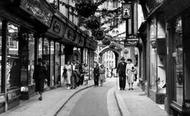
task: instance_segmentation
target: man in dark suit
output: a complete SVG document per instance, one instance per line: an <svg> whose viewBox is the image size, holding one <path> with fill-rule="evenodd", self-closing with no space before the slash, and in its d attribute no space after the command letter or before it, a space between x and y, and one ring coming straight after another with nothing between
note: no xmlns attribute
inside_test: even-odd
<svg viewBox="0 0 190 116"><path fill-rule="evenodd" d="M126 80L126 64L124 56L123 58L122 56L121 61L118 65L117 69L117 73L119 76L119 84L120 90L125 90Z"/></svg>

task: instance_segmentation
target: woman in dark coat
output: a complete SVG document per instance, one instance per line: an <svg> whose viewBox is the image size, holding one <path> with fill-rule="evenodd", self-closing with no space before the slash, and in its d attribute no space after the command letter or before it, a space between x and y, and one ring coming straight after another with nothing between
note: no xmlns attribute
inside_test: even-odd
<svg viewBox="0 0 190 116"><path fill-rule="evenodd" d="M35 90L37 91L35 92L39 92L40 95L39 100L42 100L42 94L44 90L44 83L46 78L47 80L48 73L47 75L47 71L44 65L45 64L40 57L38 60L38 65L36 65L34 74L34 78L36 86Z"/></svg>
<svg viewBox="0 0 190 116"><path fill-rule="evenodd" d="M94 67L95 65L93 73L94 75L94 85L97 86L99 85L98 81L99 83L99 76L100 76L98 63L96 61L95 63Z"/></svg>

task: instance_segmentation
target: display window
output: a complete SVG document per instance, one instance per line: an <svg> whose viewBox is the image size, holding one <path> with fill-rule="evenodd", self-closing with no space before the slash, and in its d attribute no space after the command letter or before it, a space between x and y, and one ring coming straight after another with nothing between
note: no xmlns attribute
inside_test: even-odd
<svg viewBox="0 0 190 116"><path fill-rule="evenodd" d="M51 83L53 87L55 84L55 67L54 63L55 59L55 50L54 41L51 41L50 44L50 73Z"/></svg>
<svg viewBox="0 0 190 116"><path fill-rule="evenodd" d="M20 83L19 80L20 82L20 71L19 54L19 37L18 39L19 26L12 23L8 23L7 26L7 54L6 71L6 79L7 89L13 89L18 87Z"/></svg>
<svg viewBox="0 0 190 116"><path fill-rule="evenodd" d="M172 52L173 52L172 54L174 66L174 88L175 86L174 91L174 100L180 105L182 105L183 99L183 92L184 80L183 82L184 78L184 73L183 66L184 68L183 59L184 59L183 52L183 46L182 31L183 31L182 28L182 18L180 17L176 19L175 24L175 31L174 36Z"/></svg>
<svg viewBox="0 0 190 116"><path fill-rule="evenodd" d="M60 71L61 69L60 56L60 45L57 41L55 44L55 80L56 84L60 84L61 82L60 83L61 79L61 75L60 77L61 73Z"/></svg>
<svg viewBox="0 0 190 116"><path fill-rule="evenodd" d="M28 67L28 83L29 85L33 85L34 83L33 75L34 73L34 67L35 53L35 39L33 34L29 34L28 37L28 53L29 57L27 58L29 58L28 62L29 60Z"/></svg>
<svg viewBox="0 0 190 116"><path fill-rule="evenodd" d="M48 86L50 86L50 75L49 77L50 73L50 44L48 39L46 38L44 39L43 52L43 59L45 63L46 68L48 73L48 80L47 78L48 83L47 81Z"/></svg>

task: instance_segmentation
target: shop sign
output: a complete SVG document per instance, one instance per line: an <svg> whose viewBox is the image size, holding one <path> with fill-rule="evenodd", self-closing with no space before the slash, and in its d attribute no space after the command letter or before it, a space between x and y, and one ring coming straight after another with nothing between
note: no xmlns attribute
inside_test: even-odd
<svg viewBox="0 0 190 116"><path fill-rule="evenodd" d="M73 31L75 30L72 30L69 26L68 28L67 26L66 31L64 35L64 38L70 41L75 42L76 38L76 32Z"/></svg>
<svg viewBox="0 0 190 116"><path fill-rule="evenodd" d="M38 20L47 26L50 27L51 22L53 14L49 9L45 7L43 2L41 1L43 0L21 0L21 4L20 7L24 10L28 12L38 19Z"/></svg>
<svg viewBox="0 0 190 116"><path fill-rule="evenodd" d="M96 41L88 39L86 39L86 47L94 50L97 48L97 44Z"/></svg>
<svg viewBox="0 0 190 116"><path fill-rule="evenodd" d="M62 37L65 32L65 26L61 21L56 18L53 18L53 20L51 26L51 28L47 31L49 32L59 36L60 37Z"/></svg>
<svg viewBox="0 0 190 116"><path fill-rule="evenodd" d="M77 33L77 35L76 40L78 41L76 41L78 46L83 47L84 45L84 39L81 35Z"/></svg>

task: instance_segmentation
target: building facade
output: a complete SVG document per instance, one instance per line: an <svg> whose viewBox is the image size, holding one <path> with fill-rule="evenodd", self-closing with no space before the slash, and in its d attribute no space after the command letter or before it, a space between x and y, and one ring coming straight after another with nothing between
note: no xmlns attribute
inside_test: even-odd
<svg viewBox="0 0 190 116"><path fill-rule="evenodd" d="M189 54L189 49L188 45L189 41L189 12L190 2L187 0L180 1L178 0L164 0L159 2L157 1L150 1L146 2L142 0L141 3L142 7L144 7L144 13L147 17L145 22L139 28L142 46L141 47L142 55L141 59L142 65L141 65L142 79L145 83L145 89L150 97L158 103L163 103L164 99L166 109L170 115L175 116L186 116L190 115L189 98ZM151 12L145 12L145 6L148 6ZM154 87L156 92L151 92Z"/></svg>
<svg viewBox="0 0 190 116"><path fill-rule="evenodd" d="M53 6L44 0L36 0L32 1L28 0L23 0L19 1L15 0L8 0L6 1L1 1L0 4L1 11L0 18L0 39L1 37L0 45L1 51L0 61L1 59L0 70L1 73L0 78L0 112L6 111L19 104L20 99L26 100L30 98L35 91L35 83L33 77L34 72L38 57L41 58L45 61L46 67L49 73L47 85L48 88L56 88L61 86L62 80L62 71L64 64L70 60L77 60L82 62L83 58L82 54L84 49L89 50L92 54L97 45L96 41L89 39L89 36L83 33L75 24L70 21L58 10L52 7ZM91 54L91 60L93 57Z"/></svg>

